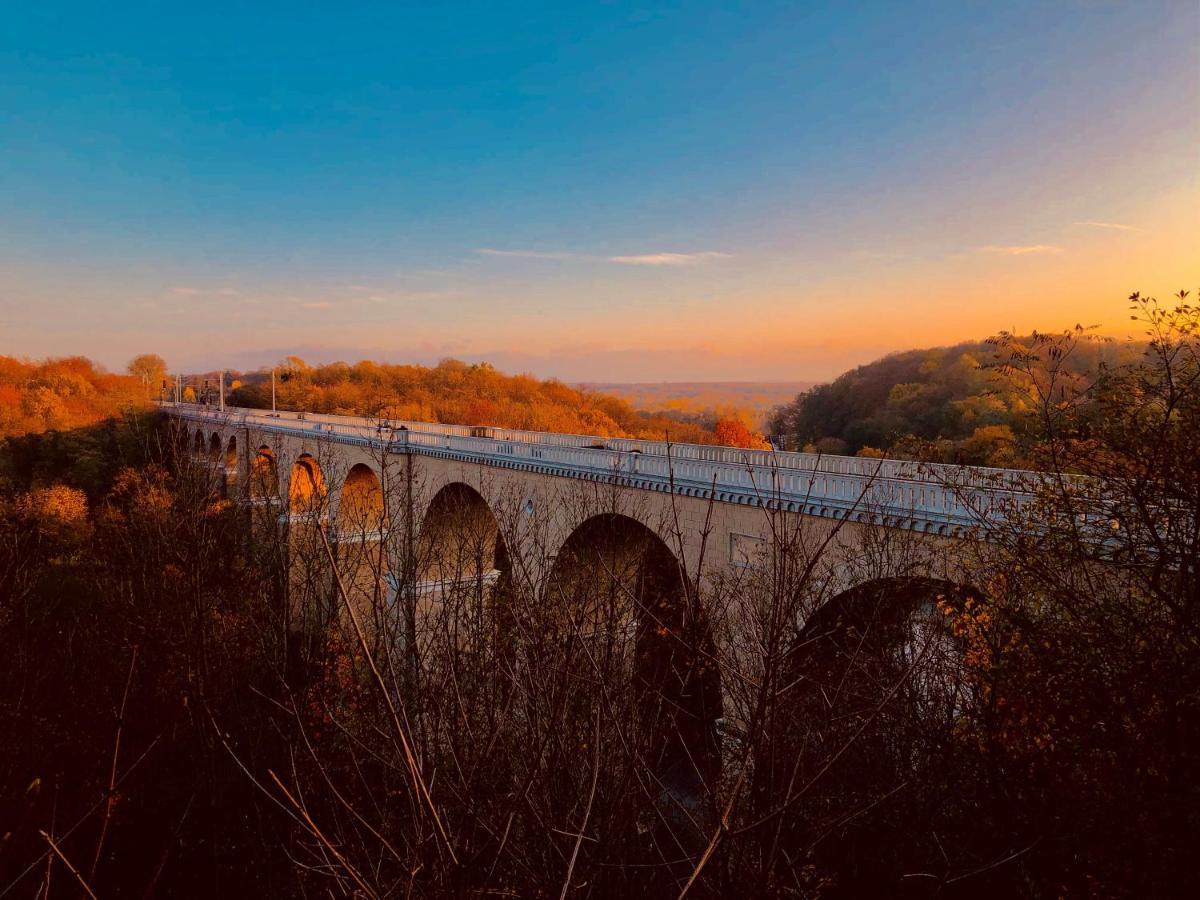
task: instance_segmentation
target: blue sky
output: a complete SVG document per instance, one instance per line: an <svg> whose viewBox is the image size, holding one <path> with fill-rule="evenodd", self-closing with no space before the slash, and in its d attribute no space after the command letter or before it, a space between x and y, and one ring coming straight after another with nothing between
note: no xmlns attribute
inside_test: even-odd
<svg viewBox="0 0 1200 900"><path fill-rule="evenodd" d="M1196 284L1200 149L1200 11L1195 3L941 3L915 4L210 4L167 10L160 4L11 4L0 32L0 353L35 356L82 352L114 367L148 349L183 367L264 364L290 351L318 359L365 357L427 361L452 354L574 380L821 378L888 350L981 336L1001 328L1057 328L1083 318L1120 325L1124 296L1135 289L1162 294Z"/></svg>

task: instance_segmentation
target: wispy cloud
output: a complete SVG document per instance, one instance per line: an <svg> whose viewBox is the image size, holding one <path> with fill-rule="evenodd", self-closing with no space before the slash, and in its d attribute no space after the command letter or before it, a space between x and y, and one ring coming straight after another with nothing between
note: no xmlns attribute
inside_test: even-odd
<svg viewBox="0 0 1200 900"><path fill-rule="evenodd" d="M223 288L218 291L219 295L227 297L236 297L241 296L241 292L232 288Z"/></svg>
<svg viewBox="0 0 1200 900"><path fill-rule="evenodd" d="M192 296L200 294L201 292L198 288L183 286L175 286L170 288L170 292L177 295L186 296Z"/></svg>
<svg viewBox="0 0 1200 900"><path fill-rule="evenodd" d="M550 252L526 250L503 250L491 248L480 248L475 250L476 254L489 257L558 260L580 258L578 254L563 252Z"/></svg>
<svg viewBox="0 0 1200 900"><path fill-rule="evenodd" d="M310 302L304 302L300 304L301 308L309 310L323 310L332 308L332 304L326 301L312 301Z"/></svg>
<svg viewBox="0 0 1200 900"><path fill-rule="evenodd" d="M627 265L675 266L688 266L716 260L729 258L729 254L712 251L691 253L662 252L649 254L613 256L608 258L609 262Z"/></svg>
<svg viewBox="0 0 1200 900"><path fill-rule="evenodd" d="M1099 221L1086 220L1084 221L1077 221L1072 224L1076 226L1099 228L1126 231L1141 231L1137 227L1125 224Z"/></svg>
<svg viewBox="0 0 1200 900"><path fill-rule="evenodd" d="M1064 252L1064 248L1053 245L1038 244L1034 245L987 246L979 248L984 252L1000 255L1012 256L1031 255L1045 255L1060 254Z"/></svg>
<svg viewBox="0 0 1200 900"><path fill-rule="evenodd" d="M607 256L560 251L504 250L489 248L479 248L474 251L476 254L489 257L547 260L580 260L642 266L667 266L678 267L695 265L716 260L729 258L729 254L713 251L685 253L673 252L660 252L643 254Z"/></svg>

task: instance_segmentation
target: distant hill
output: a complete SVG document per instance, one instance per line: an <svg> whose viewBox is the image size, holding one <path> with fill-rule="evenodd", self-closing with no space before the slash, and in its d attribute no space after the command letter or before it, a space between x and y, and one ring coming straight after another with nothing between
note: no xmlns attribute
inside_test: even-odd
<svg viewBox="0 0 1200 900"><path fill-rule="evenodd" d="M583 389L611 394L626 400L636 409L713 418L739 413L752 427L761 428L774 408L793 399L797 394L814 386L813 381L753 382L732 381L728 382L651 382L629 383L582 383L577 386Z"/></svg>
<svg viewBox="0 0 1200 900"><path fill-rule="evenodd" d="M1029 386L996 370L997 350L987 342L977 341L896 353L846 372L830 383L813 386L771 414L767 430L790 448L808 448L830 453L898 456L931 455L949 462L1002 466L1020 464L1019 438L1033 405ZM1064 366L1071 376L1086 380L1094 377L1102 365L1119 364L1143 353L1144 344L1081 341Z"/></svg>

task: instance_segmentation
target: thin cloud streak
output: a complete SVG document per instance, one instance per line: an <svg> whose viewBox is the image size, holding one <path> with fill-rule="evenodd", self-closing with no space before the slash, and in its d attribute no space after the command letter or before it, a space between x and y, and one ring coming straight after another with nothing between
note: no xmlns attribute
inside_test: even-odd
<svg viewBox="0 0 1200 900"><path fill-rule="evenodd" d="M623 256L613 256L608 258L609 262L627 265L676 266L688 266L716 260L729 258L729 254L712 251L689 253L663 252L650 254Z"/></svg>
<svg viewBox="0 0 1200 900"><path fill-rule="evenodd" d="M1126 224L1098 221L1084 220L1086 221L1077 221L1071 224L1078 226L1127 231L1139 231L1142 229Z"/></svg>
<svg viewBox="0 0 1200 900"><path fill-rule="evenodd" d="M1058 246L1037 244L1039 245L987 246L980 248L983 252L1001 255L1013 256L1059 254L1065 252L1064 248Z"/></svg>
<svg viewBox="0 0 1200 900"><path fill-rule="evenodd" d="M531 259L562 260L580 258L586 258L576 254L564 252L552 252L521 250L502 250L491 248L480 248L473 251L478 255L501 258L518 258Z"/></svg>
<svg viewBox="0 0 1200 900"><path fill-rule="evenodd" d="M512 250L503 250L491 248L480 248L473 251L479 255L496 258L535 259L542 260L580 260L602 262L624 265L663 266L689 266L711 261L730 258L730 254L713 251L688 253L668 252L628 255L601 256L590 254L556 251Z"/></svg>
<svg viewBox="0 0 1200 900"><path fill-rule="evenodd" d="M191 287L181 286L170 287L170 292L177 295L186 296L194 296L202 293L199 289Z"/></svg>

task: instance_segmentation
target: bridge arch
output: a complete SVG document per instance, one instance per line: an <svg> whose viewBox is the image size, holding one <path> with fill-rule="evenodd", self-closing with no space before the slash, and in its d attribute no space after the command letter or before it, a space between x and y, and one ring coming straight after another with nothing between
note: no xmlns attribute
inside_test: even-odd
<svg viewBox="0 0 1200 900"><path fill-rule="evenodd" d="M657 780L660 813L671 825L675 840L700 837L695 825L706 820L713 789L721 769L716 725L722 714L720 673L715 660L708 624L675 554L654 531L632 517L606 512L586 519L572 531L556 555L539 603L550 624L594 647L588 654L588 665L605 656L612 668L604 677L623 675L631 689L631 714L639 752Z"/></svg>
<svg viewBox="0 0 1200 900"><path fill-rule="evenodd" d="M810 644L815 640L833 639L838 632L848 628L859 634L868 634L868 639L877 644L901 638L905 633L904 628L914 615L923 615L936 607L949 611L960 607L970 600L972 606L986 602L985 594L973 586L933 575L920 574L873 578L850 586L820 605L803 623L799 631L798 644ZM942 617L948 617L951 613L943 612Z"/></svg>
<svg viewBox="0 0 1200 900"><path fill-rule="evenodd" d="M215 463L220 461L222 453L223 447L221 435L216 431L211 433L208 445L209 457L211 461Z"/></svg>
<svg viewBox="0 0 1200 900"><path fill-rule="evenodd" d="M279 496L279 480L278 465L273 449L266 445L262 445L256 451L250 466L249 492L251 498L260 500L274 498Z"/></svg>
<svg viewBox="0 0 1200 900"><path fill-rule="evenodd" d="M333 511L337 560L336 564L347 601L356 611L360 622L373 636L390 634L389 617L396 583L390 576L391 567L383 533L387 518L381 480L373 467L361 462L352 466L343 479Z"/></svg>
<svg viewBox="0 0 1200 900"><path fill-rule="evenodd" d="M430 501L422 518L417 538L416 569L419 582L450 581L456 582L486 577L508 569L508 556L497 518L485 498L473 487L463 482L452 482L440 488Z"/></svg>
<svg viewBox="0 0 1200 900"><path fill-rule="evenodd" d="M225 468L232 473L236 473L238 465L238 457L237 440L236 435L230 437L227 443L225 451Z"/></svg>
<svg viewBox="0 0 1200 900"><path fill-rule="evenodd" d="M357 463L350 469L342 483L335 522L337 531L340 535L378 533L384 528L386 514L381 481L373 468L365 463Z"/></svg>
<svg viewBox="0 0 1200 900"><path fill-rule="evenodd" d="M202 458L204 454L205 444L203 431L201 429L197 429L194 436L193 449L194 454L197 459Z"/></svg>
<svg viewBox="0 0 1200 900"><path fill-rule="evenodd" d="M417 641L426 645L427 675L431 684L442 684L448 689L464 676L467 692L482 688L487 678L482 674L512 657L519 634L513 623L513 581L507 548L493 509L479 491L464 482L452 482L441 487L431 499L419 524L414 559ZM503 686L499 697L509 689Z"/></svg>
<svg viewBox="0 0 1200 900"><path fill-rule="evenodd" d="M771 712L765 717L765 738L756 752L754 767L755 796L768 813L787 803L794 784L807 784L803 809L817 810L839 804L849 808L875 809L877 803L884 822L889 799L938 823L955 816L971 817L969 793L946 780L969 770L979 736L964 730L969 711L978 701L979 682L972 675L970 628L988 621L987 600L977 588L923 575L877 578L852 586L825 602L798 628L779 675ZM853 837L817 846L818 864L834 873L850 895L881 894L880 885L895 883L888 862L856 849ZM809 845L811 826L794 806L782 816L780 844L789 854ZM920 785L907 795L905 785Z"/></svg>
<svg viewBox="0 0 1200 900"><path fill-rule="evenodd" d="M289 512L293 514L319 514L323 511L327 493L324 475L317 459L309 454L305 453L300 455L292 465L290 471L288 489Z"/></svg>

